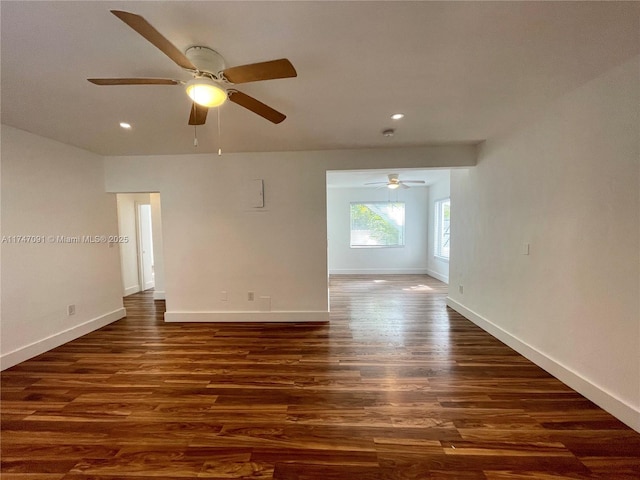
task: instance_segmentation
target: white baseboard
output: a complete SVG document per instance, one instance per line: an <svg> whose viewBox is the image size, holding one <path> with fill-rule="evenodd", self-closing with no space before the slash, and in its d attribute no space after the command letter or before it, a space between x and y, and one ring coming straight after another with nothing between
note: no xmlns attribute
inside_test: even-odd
<svg viewBox="0 0 640 480"><path fill-rule="evenodd" d="M480 315L447 296L446 302L448 306L543 369L599 406L635 430L640 432L640 410L627 403L556 360L546 355Z"/></svg>
<svg viewBox="0 0 640 480"><path fill-rule="evenodd" d="M126 296L137 293L141 291L140 286L141 285L133 285L135 286L131 286L124 289L123 296Z"/></svg>
<svg viewBox="0 0 640 480"><path fill-rule="evenodd" d="M145 291L155 287L155 282L153 281L149 281L144 284L144 289Z"/></svg>
<svg viewBox="0 0 640 480"><path fill-rule="evenodd" d="M427 269L426 273L430 276L439 280L447 284L449 283L449 277L430 269Z"/></svg>
<svg viewBox="0 0 640 480"><path fill-rule="evenodd" d="M156 300L165 300L165 291L160 291L154 290L153 295L153 299Z"/></svg>
<svg viewBox="0 0 640 480"><path fill-rule="evenodd" d="M167 311L164 315L165 322L290 322L329 322L329 311L270 311L266 312L262 311L213 311L199 312Z"/></svg>
<svg viewBox="0 0 640 480"><path fill-rule="evenodd" d="M428 268L363 268L361 269L329 269L329 275L368 275L401 274L428 274Z"/></svg>
<svg viewBox="0 0 640 480"><path fill-rule="evenodd" d="M4 370L43 353L89 333L120 319L126 317L126 312L125 308L120 308L53 335L7 353L0 355L0 370Z"/></svg>

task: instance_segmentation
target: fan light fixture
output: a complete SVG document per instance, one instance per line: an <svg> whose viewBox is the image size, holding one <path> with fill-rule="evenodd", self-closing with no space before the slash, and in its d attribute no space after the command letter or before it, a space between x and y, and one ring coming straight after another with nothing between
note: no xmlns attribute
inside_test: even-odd
<svg viewBox="0 0 640 480"><path fill-rule="evenodd" d="M200 77L190 80L186 85L186 92L193 101L198 104L210 108L222 105L227 100L227 92L214 81L207 77Z"/></svg>
<svg viewBox="0 0 640 480"><path fill-rule="evenodd" d="M401 185L398 183L388 183L387 186L390 189L396 189Z"/></svg>

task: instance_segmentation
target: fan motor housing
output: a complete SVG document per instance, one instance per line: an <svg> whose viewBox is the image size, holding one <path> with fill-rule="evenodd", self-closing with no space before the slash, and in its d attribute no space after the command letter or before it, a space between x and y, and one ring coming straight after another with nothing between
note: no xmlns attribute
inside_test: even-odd
<svg viewBox="0 0 640 480"><path fill-rule="evenodd" d="M216 79L219 78L219 73L225 69L225 62L222 56L216 51L204 46L192 46L185 51L185 55L197 68L201 72L213 75Z"/></svg>

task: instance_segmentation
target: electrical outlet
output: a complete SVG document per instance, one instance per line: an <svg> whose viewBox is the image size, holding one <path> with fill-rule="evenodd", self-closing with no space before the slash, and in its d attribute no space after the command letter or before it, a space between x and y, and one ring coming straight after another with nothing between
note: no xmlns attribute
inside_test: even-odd
<svg viewBox="0 0 640 480"><path fill-rule="evenodd" d="M228 301L228 295L226 291L221 291L220 294L220 300L223 301Z"/></svg>
<svg viewBox="0 0 640 480"><path fill-rule="evenodd" d="M75 315L76 311L76 307L75 304L72 304L67 306L67 315L70 316Z"/></svg>
<svg viewBox="0 0 640 480"><path fill-rule="evenodd" d="M254 292L249 291L247 297L248 301L254 301Z"/></svg>
<svg viewBox="0 0 640 480"><path fill-rule="evenodd" d="M462 294L464 293L464 289L463 285L459 285L459 293Z"/></svg>

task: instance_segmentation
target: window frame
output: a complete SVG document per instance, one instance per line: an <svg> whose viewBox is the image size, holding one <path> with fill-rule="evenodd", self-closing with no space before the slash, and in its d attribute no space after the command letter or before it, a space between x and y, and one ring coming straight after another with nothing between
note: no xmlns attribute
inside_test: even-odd
<svg viewBox="0 0 640 480"><path fill-rule="evenodd" d="M406 202L402 201L394 201L394 202L375 200L377 201L354 201L349 203L349 229L350 237L349 246L353 249L372 248L376 249L383 248L404 248L406 244ZM403 217L401 228L400 237L401 243L384 245L374 245L354 244L353 241L353 211L352 209L354 205L392 205L390 204L402 205Z"/></svg>
<svg viewBox="0 0 640 480"><path fill-rule="evenodd" d="M449 262L450 256L450 243L451 239L450 226L450 217L449 219L449 223L446 235L448 236L448 242L447 256L443 255L443 233L442 231L444 227L443 212L443 208L446 203L449 207L449 216L451 211L451 201L450 196L439 199L434 202L434 229L435 233L434 238L434 257L445 262Z"/></svg>

